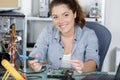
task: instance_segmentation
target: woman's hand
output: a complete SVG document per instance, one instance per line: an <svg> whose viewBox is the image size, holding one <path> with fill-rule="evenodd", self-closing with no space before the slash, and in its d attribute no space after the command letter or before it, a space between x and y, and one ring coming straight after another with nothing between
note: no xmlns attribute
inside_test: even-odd
<svg viewBox="0 0 120 80"><path fill-rule="evenodd" d="M78 73L82 73L83 71L84 64L83 61L77 60L71 60L70 62L72 66Z"/></svg>
<svg viewBox="0 0 120 80"><path fill-rule="evenodd" d="M35 60L29 60L28 63L29 63L29 67L36 72L39 72L41 70L42 66L43 65Z"/></svg>
<svg viewBox="0 0 120 80"><path fill-rule="evenodd" d="M29 67L35 71L35 72L39 72L41 70L42 66L43 65L39 62L35 60L29 60L28 63ZM36 58L40 57L36 54L35 57Z"/></svg>

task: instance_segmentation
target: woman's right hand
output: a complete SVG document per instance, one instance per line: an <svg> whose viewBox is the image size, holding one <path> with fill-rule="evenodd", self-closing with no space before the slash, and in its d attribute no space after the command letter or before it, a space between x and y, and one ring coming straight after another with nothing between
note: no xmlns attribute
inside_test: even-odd
<svg viewBox="0 0 120 80"><path fill-rule="evenodd" d="M42 67L42 63L37 62L39 61L33 60L28 60L28 64L30 68L36 72L39 72L40 71ZM37 54L36 53L35 58L39 58L39 55Z"/></svg>
<svg viewBox="0 0 120 80"><path fill-rule="evenodd" d="M35 60L29 60L28 63L29 67L36 72L39 72L41 70L42 66L42 64Z"/></svg>

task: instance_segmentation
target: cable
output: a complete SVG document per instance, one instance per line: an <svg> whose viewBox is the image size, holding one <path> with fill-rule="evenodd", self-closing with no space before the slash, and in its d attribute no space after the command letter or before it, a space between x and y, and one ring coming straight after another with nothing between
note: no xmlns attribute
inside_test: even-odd
<svg viewBox="0 0 120 80"><path fill-rule="evenodd" d="M46 71L46 66L43 66L41 70L42 71L36 72L33 71L25 72L22 70L18 70L22 73L29 74L38 74Z"/></svg>
<svg viewBox="0 0 120 80"><path fill-rule="evenodd" d="M29 80L32 79L30 80L36 79L43 78L40 76L26 76Z"/></svg>

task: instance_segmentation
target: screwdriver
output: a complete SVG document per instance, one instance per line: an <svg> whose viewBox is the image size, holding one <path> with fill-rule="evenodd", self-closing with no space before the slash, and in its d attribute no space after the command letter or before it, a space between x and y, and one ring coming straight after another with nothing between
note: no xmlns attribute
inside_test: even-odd
<svg viewBox="0 0 120 80"><path fill-rule="evenodd" d="M47 61L41 60L43 59L33 57L29 57L24 55L20 55L20 56L22 59L31 60L36 60L38 63L47 64L51 65L52 63Z"/></svg>

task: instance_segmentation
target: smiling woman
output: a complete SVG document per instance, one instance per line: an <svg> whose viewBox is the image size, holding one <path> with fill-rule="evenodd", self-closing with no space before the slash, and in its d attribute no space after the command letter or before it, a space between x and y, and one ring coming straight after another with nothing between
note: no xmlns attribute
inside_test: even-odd
<svg viewBox="0 0 120 80"><path fill-rule="evenodd" d="M95 71L99 64L98 45L98 40L96 35L94 31L90 29L85 26L85 17L81 7L78 2L77 0L52 0L49 7L50 13L50 15L52 19L53 25L50 25L44 28L42 32L40 34L32 52L31 52L29 56L39 58L43 60L48 60L46 61L52 62L52 65L46 65L47 68L57 69L62 68L68 68L68 69L72 68L78 72L80 73L84 72ZM34 60L29 60L29 64L31 64L32 65L28 65L35 71L40 71L43 65L40 63L38 63Z"/></svg>
<svg viewBox="0 0 120 80"><path fill-rule="evenodd" d="M54 6L65 5L64 7L68 9L72 11L73 14L76 14L75 22L82 26L86 25L85 24L85 21L84 17L85 19L85 14L84 14L82 9L81 6L80 6L78 1L76 0L72 0L74 1L70 0L68 2L68 0L63 2L62 0L54 0L56 1L52 1L50 7L49 5L50 10L50 14L51 16L53 12L51 11L56 7ZM60 11L60 8L59 8L55 11ZM65 7L65 6L66 6L67 7Z"/></svg>
<svg viewBox="0 0 120 80"><path fill-rule="evenodd" d="M74 22L76 21L74 21L76 17L76 13L73 14L72 10L71 10L65 5L63 4L55 7L53 7L51 16L54 24L56 28L60 31L61 31L62 35L65 35L62 33L68 33L69 31L72 36L74 33ZM58 10L59 8L59 12Z"/></svg>

